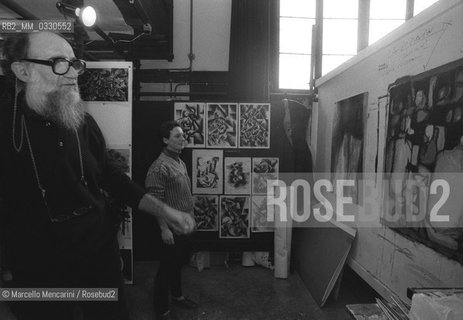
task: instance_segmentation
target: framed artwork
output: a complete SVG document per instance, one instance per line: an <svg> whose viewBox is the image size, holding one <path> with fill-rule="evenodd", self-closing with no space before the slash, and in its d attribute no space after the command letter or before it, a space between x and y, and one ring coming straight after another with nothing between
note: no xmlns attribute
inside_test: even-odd
<svg viewBox="0 0 463 320"><path fill-rule="evenodd" d="M251 227L252 232L274 232L274 222L269 222L267 218L267 196L252 196L252 204L251 206L252 210L251 215L252 213L252 229Z"/></svg>
<svg viewBox="0 0 463 320"><path fill-rule="evenodd" d="M278 179L279 167L279 158L252 158L252 194L267 194L267 180L274 180Z"/></svg>
<svg viewBox="0 0 463 320"><path fill-rule="evenodd" d="M357 180L362 179L360 175L363 170L364 123L366 118L368 103L368 93L363 93L337 102L334 117L332 140L331 172L335 181L340 180ZM346 188L345 196L351 196L355 203L358 203L358 187Z"/></svg>
<svg viewBox="0 0 463 320"><path fill-rule="evenodd" d="M227 157L225 160L225 171L224 175L225 185L225 194L251 194L251 158Z"/></svg>
<svg viewBox="0 0 463 320"><path fill-rule="evenodd" d="M220 196L220 221L219 238L250 238L250 203L249 205L250 197L248 196Z"/></svg>
<svg viewBox="0 0 463 320"><path fill-rule="evenodd" d="M236 103L207 103L207 131L206 148L237 148L237 131L238 109Z"/></svg>
<svg viewBox="0 0 463 320"><path fill-rule="evenodd" d="M204 195L193 195L194 205L194 217L196 222L197 230L200 231L218 231L218 214L219 210L218 205L218 196Z"/></svg>
<svg viewBox="0 0 463 320"><path fill-rule="evenodd" d="M247 103L239 105L239 148L262 148L266 149L270 148L270 104L262 103Z"/></svg>
<svg viewBox="0 0 463 320"><path fill-rule="evenodd" d="M123 102L127 102L129 98L129 73L127 68L88 68L78 79L79 86L82 100L85 101L102 101Z"/></svg>
<svg viewBox="0 0 463 320"><path fill-rule="evenodd" d="M111 146L113 147L107 149L109 159L114 163L125 173L130 176L131 176L131 151L130 147L124 148L121 146Z"/></svg>
<svg viewBox="0 0 463 320"><path fill-rule="evenodd" d="M192 181L193 187L192 189L194 194L221 194L223 191L223 150L193 150L192 163Z"/></svg>
<svg viewBox="0 0 463 320"><path fill-rule="evenodd" d="M204 103L186 102L178 102L174 104L174 120L177 121L184 132L186 140L188 142L186 147L192 148L193 147L205 147L205 136L204 115L205 105Z"/></svg>

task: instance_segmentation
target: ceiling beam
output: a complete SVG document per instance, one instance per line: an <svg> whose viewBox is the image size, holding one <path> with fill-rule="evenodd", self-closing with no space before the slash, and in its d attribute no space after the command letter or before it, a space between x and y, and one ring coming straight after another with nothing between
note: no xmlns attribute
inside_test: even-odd
<svg viewBox="0 0 463 320"><path fill-rule="evenodd" d="M153 22L148 12L150 12L154 10L154 9L149 3L149 2L145 4L143 1L139 0L134 0L133 3L134 7L141 19L144 24L150 23L151 24Z"/></svg>
<svg viewBox="0 0 463 320"><path fill-rule="evenodd" d="M109 45L114 52L122 56L126 59L128 59L128 57L124 51L123 51L115 45L114 40L107 35L99 26L95 24L92 28L99 36L103 38L105 42Z"/></svg>

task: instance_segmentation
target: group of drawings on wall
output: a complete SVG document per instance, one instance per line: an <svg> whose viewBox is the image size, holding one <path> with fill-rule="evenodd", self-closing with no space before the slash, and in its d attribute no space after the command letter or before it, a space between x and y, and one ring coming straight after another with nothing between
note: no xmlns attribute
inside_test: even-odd
<svg viewBox="0 0 463 320"><path fill-rule="evenodd" d="M389 86L389 98L385 172L391 182L384 196L384 205L389 215L396 219L385 219L384 223L404 234L440 252L456 259L463 263L463 111L463 64L449 64L412 77L400 79ZM447 199L443 199L443 190L431 190L431 185L438 179L444 179L450 185L450 191ZM449 215L449 222L437 223L431 218L438 207L439 215ZM418 217L417 222L410 226L407 214Z"/></svg>
<svg viewBox="0 0 463 320"><path fill-rule="evenodd" d="M219 231L219 238L249 238L251 232L270 232L274 229L267 221L267 209L265 196L266 192L266 179L278 179L279 158L223 157L223 150L193 150L192 163L192 181L195 205L194 213L199 231ZM265 184L265 190L260 186ZM258 185L256 189L252 186ZM222 194L224 188L224 196Z"/></svg>
<svg viewBox="0 0 463 320"><path fill-rule="evenodd" d="M82 101L95 101L128 102L128 68L88 68L78 79Z"/></svg>
<svg viewBox="0 0 463 320"><path fill-rule="evenodd" d="M212 103L190 102L177 102L174 106L174 118L181 126L185 134L188 143L187 147L194 148L220 148L224 149L229 148L270 148L270 104L262 103L249 103L245 104L231 103Z"/></svg>
<svg viewBox="0 0 463 320"><path fill-rule="evenodd" d="M183 129L187 142L187 147L195 148L192 153L192 188L195 204L194 213L199 231L218 231L220 238L249 238L253 226L252 232L267 232L272 231L263 221L262 215L266 214L266 207L262 203L262 196L254 199L254 194L266 194L266 179L278 178L278 158L223 157L223 149L270 149L270 103L228 103L176 102L174 106L174 118ZM253 211L258 218L253 219Z"/></svg>
<svg viewBox="0 0 463 320"><path fill-rule="evenodd" d="M358 181L363 168L364 121L367 108L368 93L363 93L337 102L334 115L332 143L331 173L332 171L334 181L343 180L351 180ZM354 202L358 203L358 185L357 183L351 188L346 188L344 195L352 198Z"/></svg>

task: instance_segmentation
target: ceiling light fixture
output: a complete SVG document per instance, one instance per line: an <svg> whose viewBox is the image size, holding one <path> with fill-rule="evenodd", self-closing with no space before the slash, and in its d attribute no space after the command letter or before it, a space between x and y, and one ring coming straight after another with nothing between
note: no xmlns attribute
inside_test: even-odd
<svg viewBox="0 0 463 320"><path fill-rule="evenodd" d="M68 4L66 4L62 2L58 2L57 1L56 6L61 13L65 15L78 17L86 27L91 27L95 24L96 20L97 17L96 12L93 7L89 6L84 7L82 8L78 8Z"/></svg>

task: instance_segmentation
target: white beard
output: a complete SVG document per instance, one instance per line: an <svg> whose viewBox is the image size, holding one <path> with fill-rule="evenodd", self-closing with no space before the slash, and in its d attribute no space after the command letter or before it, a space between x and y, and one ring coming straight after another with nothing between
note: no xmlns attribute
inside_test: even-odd
<svg viewBox="0 0 463 320"><path fill-rule="evenodd" d="M78 88L67 86L61 87L50 92L46 92L40 82L27 85L25 95L28 106L33 110L58 125L68 129L77 130L83 122L85 115L85 111Z"/></svg>

